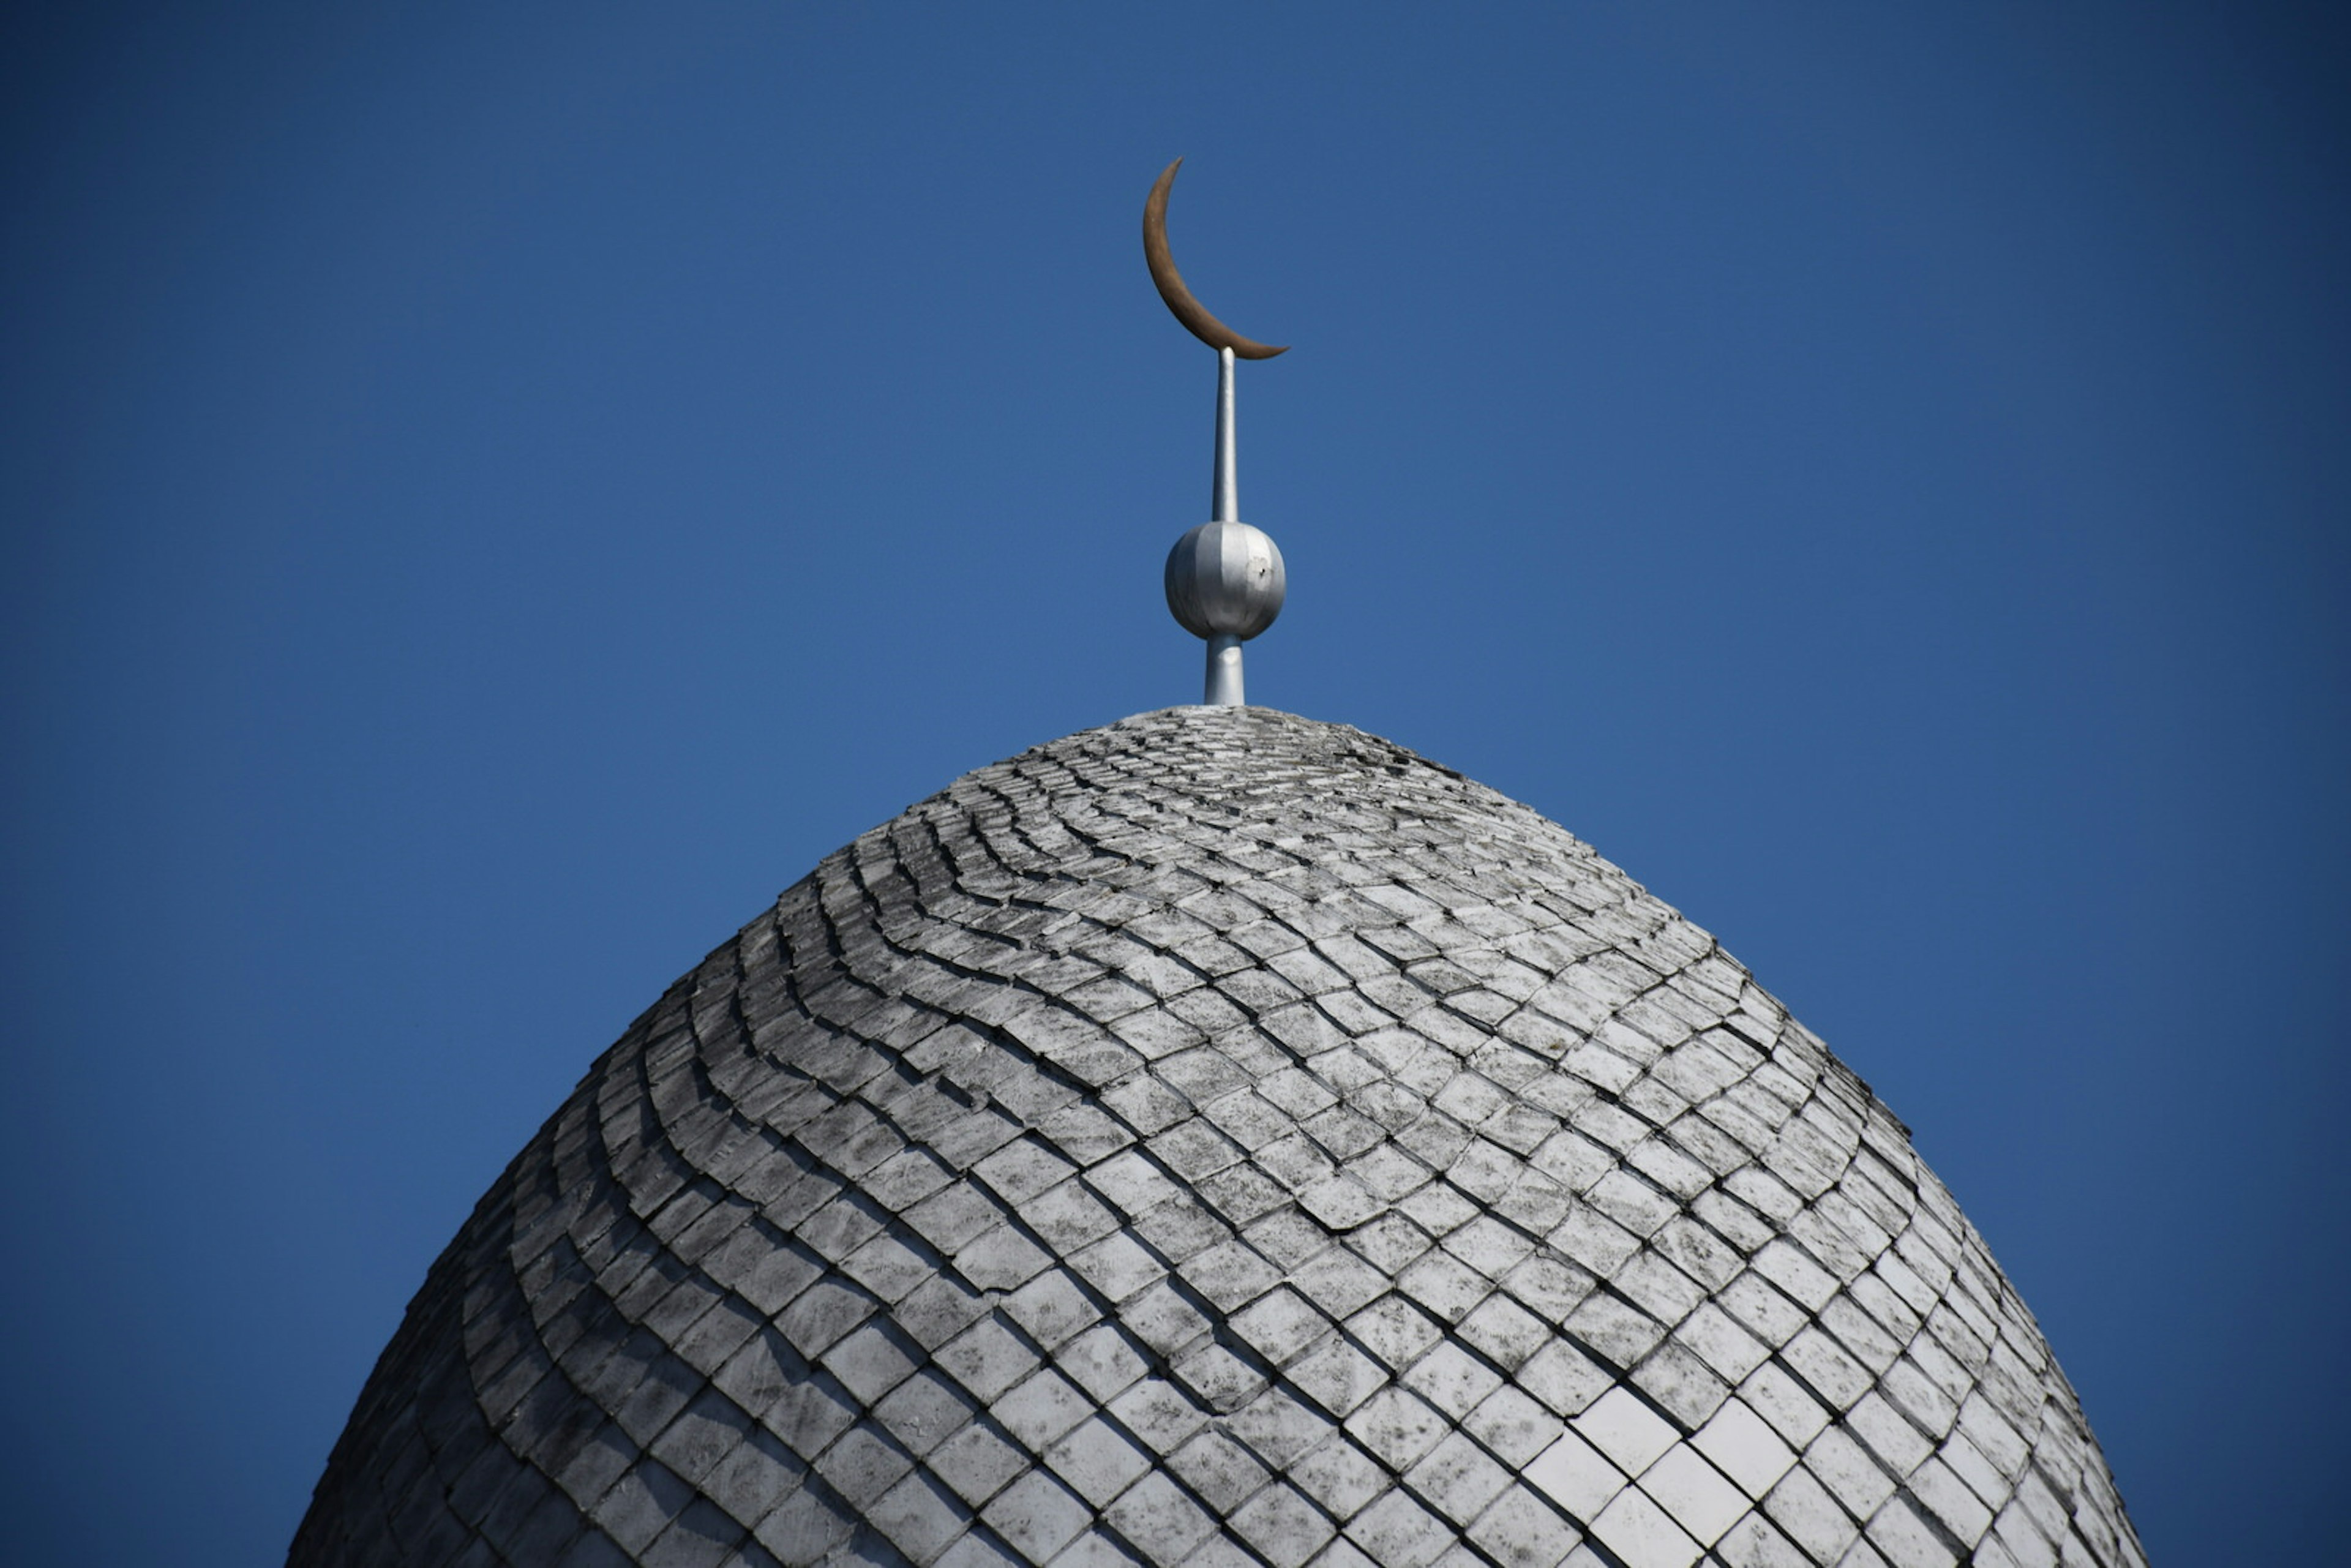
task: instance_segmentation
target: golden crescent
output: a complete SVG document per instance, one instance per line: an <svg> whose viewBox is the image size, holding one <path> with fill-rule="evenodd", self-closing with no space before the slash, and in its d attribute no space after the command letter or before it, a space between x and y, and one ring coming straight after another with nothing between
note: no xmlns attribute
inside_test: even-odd
<svg viewBox="0 0 2351 1568"><path fill-rule="evenodd" d="M1160 174L1147 199L1142 227L1146 262L1158 292L1176 318L1194 335L1215 349L1230 349L1238 359L1265 360L1286 351L1288 346L1268 346L1242 336L1223 324L1198 302L1185 284L1172 258L1165 230L1165 214L1172 185L1183 160L1179 157Z"/></svg>

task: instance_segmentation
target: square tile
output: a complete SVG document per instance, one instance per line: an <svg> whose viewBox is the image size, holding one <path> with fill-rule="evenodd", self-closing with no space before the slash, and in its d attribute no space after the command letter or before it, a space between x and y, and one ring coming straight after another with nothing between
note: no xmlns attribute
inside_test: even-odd
<svg viewBox="0 0 2351 1568"><path fill-rule="evenodd" d="M1796 1456L1776 1431L1744 1403L1735 1399L1726 1402L1692 1440L1695 1447L1736 1483L1750 1498L1761 1499L1795 1462Z"/></svg>
<svg viewBox="0 0 2351 1568"><path fill-rule="evenodd" d="M1608 1391L1569 1423L1573 1428L1630 1475L1644 1470L1678 1439L1675 1428L1630 1391L1618 1386Z"/></svg>
<svg viewBox="0 0 2351 1568"><path fill-rule="evenodd" d="M1520 1388L1562 1416L1572 1416L1583 1410L1614 1384L1612 1375L1564 1341L1555 1341L1517 1370L1512 1380Z"/></svg>
<svg viewBox="0 0 2351 1568"><path fill-rule="evenodd" d="M1102 1314L1072 1276L1059 1269L1047 1270L1003 1301L1002 1311L1031 1339L1049 1352L1080 1331L1095 1323Z"/></svg>
<svg viewBox="0 0 2351 1568"><path fill-rule="evenodd" d="M1322 1445L1289 1467L1288 1479L1339 1521L1345 1521L1374 1498L1385 1492L1393 1483L1389 1474L1352 1442L1343 1438Z"/></svg>
<svg viewBox="0 0 2351 1568"><path fill-rule="evenodd" d="M1374 1396L1348 1418L1344 1427L1356 1441L1399 1473L1415 1463L1442 1438L1450 1425L1441 1415L1416 1396L1393 1385Z"/></svg>
<svg viewBox="0 0 2351 1568"><path fill-rule="evenodd" d="M1166 1475L1149 1472L1102 1511L1105 1521L1140 1549L1159 1568L1171 1568L1186 1560L1199 1542L1216 1531L1215 1521Z"/></svg>
<svg viewBox="0 0 2351 1568"><path fill-rule="evenodd" d="M1252 1454L1220 1432L1201 1432L1169 1458L1167 1468L1219 1515L1228 1515L1266 1483L1270 1474Z"/></svg>
<svg viewBox="0 0 2351 1568"><path fill-rule="evenodd" d="M990 1404L989 1415L1032 1453L1040 1454L1094 1409L1093 1401L1051 1367L1043 1367Z"/></svg>
<svg viewBox="0 0 2351 1568"><path fill-rule="evenodd" d="M1384 1568L1424 1568L1440 1553L1453 1531L1400 1490L1392 1490L1357 1514L1346 1526L1346 1535Z"/></svg>
<svg viewBox="0 0 2351 1568"><path fill-rule="evenodd" d="M1053 1444L1045 1454L1046 1462L1064 1482L1098 1509L1117 1497L1152 1468L1154 1458L1100 1416L1089 1416Z"/></svg>
<svg viewBox="0 0 2351 1568"><path fill-rule="evenodd" d="M1092 1518L1092 1509L1045 1471L1031 1469L1016 1479L981 1511L982 1517L1006 1541L1036 1563L1044 1563L1081 1531Z"/></svg>
<svg viewBox="0 0 2351 1568"><path fill-rule="evenodd" d="M1510 1487L1468 1530L1469 1540L1506 1568L1554 1568L1579 1542L1579 1534L1524 1487Z"/></svg>
<svg viewBox="0 0 2351 1568"><path fill-rule="evenodd" d="M935 1352L935 1363L986 1405L1024 1378L1038 1364L1038 1358L1001 1322L991 1316L981 1320Z"/></svg>
<svg viewBox="0 0 2351 1568"><path fill-rule="evenodd" d="M1444 1438L1406 1474L1405 1481L1428 1506L1464 1527L1478 1517L1510 1481L1510 1476L1466 1435L1457 1432Z"/></svg>
<svg viewBox="0 0 2351 1568"><path fill-rule="evenodd" d="M1156 1377L1144 1377L1121 1394L1109 1406L1109 1413L1154 1451L1165 1455L1179 1447L1207 1420L1207 1414L1171 1383Z"/></svg>
<svg viewBox="0 0 2351 1568"><path fill-rule="evenodd" d="M1278 1482L1264 1488L1232 1515L1230 1527L1274 1568L1300 1568L1335 1534L1334 1527L1314 1505L1288 1485Z"/></svg>
<svg viewBox="0 0 2351 1568"><path fill-rule="evenodd" d="M1626 1564L1626 1568L1690 1568L1704 1549L1651 1499L1636 1488L1629 1488L1618 1494L1592 1524L1592 1534Z"/></svg>
<svg viewBox="0 0 2351 1568"><path fill-rule="evenodd" d="M1101 1403L1107 1403L1143 1376L1147 1364L1133 1344L1113 1325L1102 1324L1081 1333L1055 1349L1052 1364Z"/></svg>
<svg viewBox="0 0 2351 1568"><path fill-rule="evenodd" d="M1751 1507L1750 1500L1688 1445L1676 1445L1637 1479L1637 1485L1702 1546L1710 1546Z"/></svg>
<svg viewBox="0 0 2351 1568"><path fill-rule="evenodd" d="M1630 1481L1621 1469L1573 1431L1564 1433L1525 1468L1523 1478L1578 1520L1590 1522Z"/></svg>
<svg viewBox="0 0 2351 1568"><path fill-rule="evenodd" d="M1549 1446L1564 1429L1563 1421L1518 1387L1505 1385L1484 1401L1463 1423L1463 1427L1510 1469L1519 1469Z"/></svg>

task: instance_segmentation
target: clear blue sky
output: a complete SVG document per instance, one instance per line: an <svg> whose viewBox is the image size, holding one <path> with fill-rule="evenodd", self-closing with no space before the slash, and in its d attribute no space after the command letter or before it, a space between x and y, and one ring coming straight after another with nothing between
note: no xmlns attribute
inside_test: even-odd
<svg viewBox="0 0 2351 1568"><path fill-rule="evenodd" d="M2346 1376L2345 525L2351 491L2351 158L2344 36L2316 6L2031 5L22 6L0 51L6 980L1 1504L16 1561L204 1565L275 1560L381 1343L471 1202L634 1012L831 848L970 768L1063 733L1196 695L1200 652L1159 602L1164 551L1207 511L1213 362L1151 295L1135 234L1150 180L1180 152L1175 251L1212 310L1293 352L1241 373L1241 509L1287 552L1290 606L1249 656L1258 701L1386 735L1537 806L1715 932L1892 1103L2043 1319L2158 1563L2316 1562L2340 1552Z"/></svg>

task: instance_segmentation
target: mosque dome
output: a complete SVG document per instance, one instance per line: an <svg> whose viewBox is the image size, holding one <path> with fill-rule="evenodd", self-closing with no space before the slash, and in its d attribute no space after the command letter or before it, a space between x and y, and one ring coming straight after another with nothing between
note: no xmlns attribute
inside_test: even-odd
<svg viewBox="0 0 2351 1568"><path fill-rule="evenodd" d="M362 1393L292 1548L293 1564L1274 1564L1278 1568L1683 1568L1688 1564L2144 1564L2143 1553L2076 1399L2023 1303L1886 1106L1709 937L1559 826L1461 776L1353 728L1231 706L1169 709L1073 736L972 773L831 855L639 1018L491 1188L430 1274Z"/></svg>

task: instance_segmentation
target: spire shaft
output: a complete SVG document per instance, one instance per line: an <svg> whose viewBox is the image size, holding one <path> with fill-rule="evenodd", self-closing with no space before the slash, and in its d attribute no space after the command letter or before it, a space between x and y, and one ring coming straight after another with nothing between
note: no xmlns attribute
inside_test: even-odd
<svg viewBox="0 0 2351 1568"><path fill-rule="evenodd" d="M1213 706L1246 705L1241 643L1238 636L1220 634L1208 639L1207 647L1203 705Z"/></svg>
<svg viewBox="0 0 2351 1568"><path fill-rule="evenodd" d="M1215 469L1213 484L1211 521L1238 522L1235 392L1236 358L1231 347L1218 350L1218 383L1215 433Z"/></svg>

